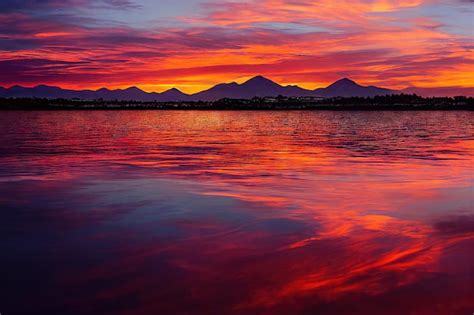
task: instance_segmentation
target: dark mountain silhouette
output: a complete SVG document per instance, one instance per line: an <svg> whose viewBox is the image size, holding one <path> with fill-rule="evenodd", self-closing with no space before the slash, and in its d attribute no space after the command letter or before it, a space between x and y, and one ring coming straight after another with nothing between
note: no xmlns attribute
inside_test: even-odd
<svg viewBox="0 0 474 315"><path fill-rule="evenodd" d="M215 101L223 98L246 99L250 99L254 97L275 97L280 95L290 97L303 97L307 96L324 97L349 97L358 96L367 97L379 95L395 94L397 91L371 86L362 86L351 80L346 78L338 81L325 88L317 89L313 91L296 86L282 86L262 76L257 76L241 84L235 82L219 84L207 90L191 95L186 94L174 88L161 93L148 93L136 87L112 90L104 88L95 91L89 90L70 90L57 87L42 85L30 88L18 86L14 86L8 89L0 88L0 97L8 97L19 98L23 97L81 99L88 100L101 99L105 100L154 101L164 102L173 101Z"/></svg>
<svg viewBox="0 0 474 315"><path fill-rule="evenodd" d="M197 100L213 101L225 98L232 98L249 99L256 97L279 96L277 95L298 97L314 95L314 92L309 90L304 89L297 86L282 86L262 76L256 76L245 82L240 84L234 82L226 84L219 84L205 91L192 95L192 99Z"/></svg>
<svg viewBox="0 0 474 315"><path fill-rule="evenodd" d="M111 89L103 88L95 91L91 90L74 90L62 89L58 87L40 85L35 87L29 88L18 86L14 86L8 89L0 88L0 97L27 98L31 97L42 98L48 98L81 99L88 100L101 99L105 100L154 101L182 101L187 100L189 96L176 89L171 89L162 93L148 93L136 87L132 87L125 89L109 90Z"/></svg>
<svg viewBox="0 0 474 315"><path fill-rule="evenodd" d="M66 97L69 95L68 90L64 90L58 87L47 86L45 85L41 85L31 88L27 88L16 85L8 89L4 92L10 97L31 97L48 98L51 94L55 97Z"/></svg>
<svg viewBox="0 0 474 315"><path fill-rule="evenodd" d="M362 86L351 80L346 78L342 78L344 79L339 80L325 88L316 89L314 92L318 95L325 97L371 97L379 95L383 95L394 94L398 92L396 91L380 88L373 86Z"/></svg>
<svg viewBox="0 0 474 315"><path fill-rule="evenodd" d="M159 95L159 98L164 101L184 101L189 100L190 95L186 94L182 92L178 89L177 88L173 88L168 90L161 93L154 93L155 95Z"/></svg>
<svg viewBox="0 0 474 315"><path fill-rule="evenodd" d="M239 84L233 82L231 83L227 83L219 84L209 89L195 94L191 96L191 100L200 100L207 101L225 98L246 98L239 94Z"/></svg>

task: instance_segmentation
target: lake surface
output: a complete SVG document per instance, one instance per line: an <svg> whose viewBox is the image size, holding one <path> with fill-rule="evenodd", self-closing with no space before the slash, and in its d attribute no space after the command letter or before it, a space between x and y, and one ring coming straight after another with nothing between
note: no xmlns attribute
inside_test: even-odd
<svg viewBox="0 0 474 315"><path fill-rule="evenodd" d="M474 307L474 112L330 112L290 111L286 112L140 111L64 111L60 112L0 112L0 247L1 253L0 314L283 314L473 314Z"/></svg>

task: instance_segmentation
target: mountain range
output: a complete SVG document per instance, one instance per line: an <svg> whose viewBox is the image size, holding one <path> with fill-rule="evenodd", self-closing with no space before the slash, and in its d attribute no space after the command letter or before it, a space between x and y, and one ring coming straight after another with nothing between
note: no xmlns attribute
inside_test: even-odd
<svg viewBox="0 0 474 315"><path fill-rule="evenodd" d="M144 91L136 87L132 87L125 89L112 90L104 88L95 91L91 90L70 90L52 86L42 85L30 88L18 86L13 86L9 88L4 88L0 87L0 97L7 97L20 98L24 97L77 99L92 100L96 99L111 100L159 101L159 102L182 101L215 101L223 98L250 99L254 97L275 97L280 95L291 97L304 97L308 96L321 97L350 97L354 96L369 97L379 95L396 94L401 92L393 90L372 86L362 86L351 80L346 78L339 80L325 88L319 88L315 90L309 90L293 85L283 86L262 76L257 76L241 84L235 82L219 84L207 90L190 95L186 94L175 88L159 93L154 92L150 93Z"/></svg>

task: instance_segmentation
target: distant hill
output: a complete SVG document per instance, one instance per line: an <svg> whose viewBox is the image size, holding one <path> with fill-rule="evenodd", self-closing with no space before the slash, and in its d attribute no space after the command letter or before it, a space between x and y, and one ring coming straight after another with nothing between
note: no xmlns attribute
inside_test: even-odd
<svg viewBox="0 0 474 315"><path fill-rule="evenodd" d="M257 76L241 84L233 82L219 84L207 90L191 95L186 94L174 88L161 93L148 93L136 87L132 87L125 89L121 89L111 90L104 88L95 91L89 90L70 90L57 87L42 85L30 88L15 86L8 88L0 88L0 97L7 97L20 98L24 97L77 99L90 100L98 99L109 100L125 100L169 102L170 101L215 101L223 98L246 99L250 99L254 97L270 97L274 96L301 97L309 96L322 97L350 97L357 96L366 97L399 93L399 91L390 90L373 86L362 86L351 80L346 78L338 81L325 88L313 90L309 90L296 86L282 86L262 76Z"/></svg>
<svg viewBox="0 0 474 315"><path fill-rule="evenodd" d="M173 88L161 93L154 93L155 95L158 94L158 98L165 101L184 101L189 100L190 95L186 94L175 88Z"/></svg>
<svg viewBox="0 0 474 315"><path fill-rule="evenodd" d="M19 86L14 86L8 89L0 88L0 97L5 97L22 98L26 97L47 98L55 99L54 98L93 100L97 99L110 100L162 101L163 102L187 100L190 96L176 89L172 89L161 93L148 93L136 87L132 87L125 89L121 89L111 90L104 88L95 91L89 90L74 90L62 89L58 87L41 85L31 88L27 88Z"/></svg>
<svg viewBox="0 0 474 315"><path fill-rule="evenodd" d="M194 100L212 101L224 98L230 98L249 99L256 97L276 96L280 95L285 96L292 96L297 97L314 95L313 91L308 90L295 86L282 86L262 76L257 76L241 84L238 84L234 82L226 84L219 84L205 91L197 93L190 97Z"/></svg>
<svg viewBox="0 0 474 315"><path fill-rule="evenodd" d="M399 92L392 90L371 86L362 86L351 80L346 78L339 80L325 88L316 89L314 94L320 95L324 97L371 97L380 95L384 95L395 94Z"/></svg>

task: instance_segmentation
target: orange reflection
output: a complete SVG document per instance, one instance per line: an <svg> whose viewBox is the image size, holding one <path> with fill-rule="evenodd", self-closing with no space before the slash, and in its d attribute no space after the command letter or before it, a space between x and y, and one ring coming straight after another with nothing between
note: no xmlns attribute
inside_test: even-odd
<svg viewBox="0 0 474 315"><path fill-rule="evenodd" d="M121 305L120 309L104 308L123 314L177 313L214 314L311 314L379 313L390 306L388 313L428 313L437 310L442 314L456 313L472 307L472 247L474 239L472 180L472 158L474 154L472 112L187 112L119 112L85 112L7 113L0 118L0 140L7 142L0 157L2 180L10 184L0 186L0 201L6 205L6 221L46 233L36 233L40 239L52 233L53 239L36 245L49 254L49 243L54 249L51 263L56 287L44 289L62 297L71 308L94 314L104 313L97 305ZM38 216L30 223L15 217L24 212ZM16 231L6 229L26 244L33 241ZM41 309L48 300L30 304Z"/></svg>

